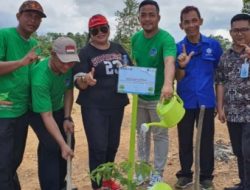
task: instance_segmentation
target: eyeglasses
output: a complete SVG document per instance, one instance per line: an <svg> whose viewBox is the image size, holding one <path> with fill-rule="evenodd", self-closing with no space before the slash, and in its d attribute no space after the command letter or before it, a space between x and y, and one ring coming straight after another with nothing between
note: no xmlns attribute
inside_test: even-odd
<svg viewBox="0 0 250 190"><path fill-rule="evenodd" d="M106 32L107 34L109 30L109 26L107 25L103 26L102 26L90 29L90 34L94 36L96 36L101 30L101 32L106 34Z"/></svg>
<svg viewBox="0 0 250 190"><path fill-rule="evenodd" d="M248 32L250 29L250 28L234 28L230 30L231 33L236 34L241 33L242 34Z"/></svg>

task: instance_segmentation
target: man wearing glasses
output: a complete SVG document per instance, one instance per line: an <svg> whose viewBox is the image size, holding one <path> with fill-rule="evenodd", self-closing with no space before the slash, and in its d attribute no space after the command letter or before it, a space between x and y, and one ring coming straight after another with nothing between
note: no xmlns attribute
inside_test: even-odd
<svg viewBox="0 0 250 190"><path fill-rule="evenodd" d="M232 187L225 188L225 190L246 190L250 189L250 113L250 91L249 68L249 49L248 45L250 44L250 15L246 14L236 14L231 20L231 28L230 32L233 42L232 47L226 52L223 55L216 74L217 92L217 102L218 118L222 123L227 122L228 129L233 151L237 158L240 182L240 183Z"/></svg>

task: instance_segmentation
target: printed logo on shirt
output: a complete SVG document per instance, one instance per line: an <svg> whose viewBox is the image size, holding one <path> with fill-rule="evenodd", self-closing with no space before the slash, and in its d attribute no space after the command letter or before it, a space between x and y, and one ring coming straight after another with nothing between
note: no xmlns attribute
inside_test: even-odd
<svg viewBox="0 0 250 190"><path fill-rule="evenodd" d="M91 60L93 67L96 67L101 63L105 61L110 61L112 62L114 60L122 60L122 57L120 53L106 53L108 54L103 54L92 58Z"/></svg>
<svg viewBox="0 0 250 190"><path fill-rule="evenodd" d="M205 56L210 57L214 56L213 55L213 50L211 48L207 48L205 52Z"/></svg>
<svg viewBox="0 0 250 190"><path fill-rule="evenodd" d="M65 85L66 87L70 87L71 83L71 79L70 78L66 78L65 81Z"/></svg>
<svg viewBox="0 0 250 190"><path fill-rule="evenodd" d="M13 104L13 102L9 101L9 92L4 92L6 93L0 93L0 110L3 109L3 110L10 109L12 108Z"/></svg>
<svg viewBox="0 0 250 190"><path fill-rule="evenodd" d="M152 57L157 55L157 49L156 48L152 48L149 53L150 57L151 55Z"/></svg>
<svg viewBox="0 0 250 190"><path fill-rule="evenodd" d="M118 51L117 53L109 53L100 55L92 58L91 60L93 67L97 67L99 64L103 64L105 65L105 69L106 75L111 75L118 74L118 70L119 66L122 66L122 53L121 55Z"/></svg>

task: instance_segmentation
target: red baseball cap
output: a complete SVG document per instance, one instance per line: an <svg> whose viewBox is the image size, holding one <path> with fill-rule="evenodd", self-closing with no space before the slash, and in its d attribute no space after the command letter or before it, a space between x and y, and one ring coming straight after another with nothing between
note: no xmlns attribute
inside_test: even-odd
<svg viewBox="0 0 250 190"><path fill-rule="evenodd" d="M104 25L108 24L108 22L106 18L107 17L102 16L104 15L99 14L92 16L89 20L88 27L91 28L102 25Z"/></svg>

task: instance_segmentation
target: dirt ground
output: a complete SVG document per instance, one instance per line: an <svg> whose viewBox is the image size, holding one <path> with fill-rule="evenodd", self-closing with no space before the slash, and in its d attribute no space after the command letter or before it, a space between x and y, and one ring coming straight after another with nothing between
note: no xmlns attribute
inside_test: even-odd
<svg viewBox="0 0 250 190"><path fill-rule="evenodd" d="M76 143L75 152L75 156L73 160L72 177L73 182L74 186L78 187L78 190L91 190L90 185L88 174L88 155L86 138L83 130L79 106L74 104L73 112L73 116L75 123L76 128L75 131ZM37 158L36 154L37 146L38 142L36 137L32 130L29 130L29 136L28 134L27 144L23 161L18 171L19 176L23 190L40 190L37 174ZM214 183L216 190L222 190L226 186L230 186L235 183L238 183L237 171L235 158L228 161L228 163L221 161L216 161L215 165L214 178ZM170 142L168 159L166 167L164 174L164 181L173 187L176 181L175 173L179 170L178 151L177 132L176 128L171 128L169 131L169 136ZM120 162L126 160L128 157L130 130L131 108L131 104L126 107L126 111L123 123L121 135L121 141L118 153L117 152L116 162ZM225 125L220 124L216 118L216 125L215 142L219 140L225 144L229 144L229 139L226 127Z"/></svg>

